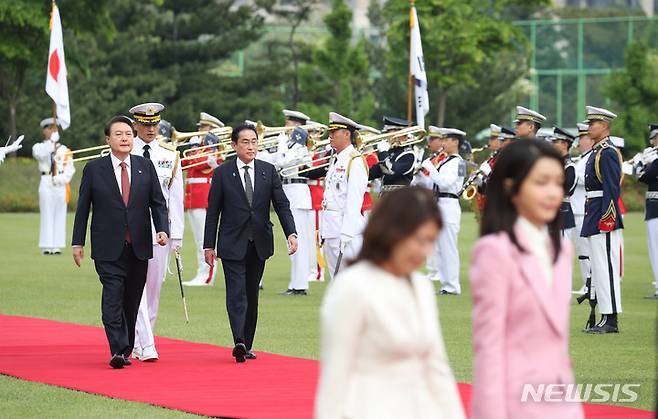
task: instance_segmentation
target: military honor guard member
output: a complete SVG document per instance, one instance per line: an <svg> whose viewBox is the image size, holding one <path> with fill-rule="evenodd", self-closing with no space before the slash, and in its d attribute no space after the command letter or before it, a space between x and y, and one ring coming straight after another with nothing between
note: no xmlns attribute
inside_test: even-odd
<svg viewBox="0 0 658 419"><path fill-rule="evenodd" d="M352 120L334 112L329 113L329 133L330 143L336 154L332 158L326 173L325 188L321 225L321 237L324 242L323 247L325 259L332 279L337 272L345 266L347 261L356 257L362 245L362 233L366 221L361 211L364 195L367 190L368 180L368 169L364 157L355 149L356 133L360 129L360 125Z"/></svg>
<svg viewBox="0 0 658 419"><path fill-rule="evenodd" d="M169 229L166 204L161 190L159 178L151 161L140 156L131 155L134 133L131 119L125 116L115 116L107 124L104 131L106 140L110 148L110 155L90 161L84 168L80 185L78 202L75 217L72 241L74 261L79 267L84 256L89 213L92 209L91 232L91 255L102 286L102 318L112 357L109 365L118 370L131 364L129 357L134 348L136 319L147 275L148 260L153 256L152 222L157 232L155 242L160 246L167 245Z"/></svg>
<svg viewBox="0 0 658 419"><path fill-rule="evenodd" d="M37 160L41 177L39 187L40 224L39 247L44 255L61 254L61 249L66 246L66 220L67 206L70 195L70 182L75 172L70 151L65 145L61 144L58 126L54 118L46 118L40 122L44 137L43 141L34 145L32 149L32 155Z"/></svg>
<svg viewBox="0 0 658 419"><path fill-rule="evenodd" d="M139 310L136 327L136 335L133 356L141 361L156 361L159 357L155 345L153 332L157 317L161 287L166 275L170 252L178 250L182 245L184 228L183 181L179 155L175 148L161 144L156 139L158 126L164 106L158 103L145 103L132 107L129 112L133 115L135 129L138 135L135 139L132 154L140 156L150 160L155 167L162 193L167 204L169 220L170 239L167 246L157 246L155 231L153 227L153 258L149 260L146 284Z"/></svg>
<svg viewBox="0 0 658 419"><path fill-rule="evenodd" d="M588 158L591 152L593 143L588 134L588 124L582 123L577 123L578 139L577 146L580 154L575 164L576 178L576 186L570 200L572 210L574 215L575 227L575 247L582 277L582 288L574 293L580 294L584 294L587 290L588 285L591 281L591 269L589 243L587 238L581 236L582 227L585 213L585 197L586 193L585 186L585 170Z"/></svg>
<svg viewBox="0 0 658 419"><path fill-rule="evenodd" d="M520 139L531 138L535 138L542 124L546 120L545 116L537 112L521 106L516 106L516 113L517 113L515 122L516 136Z"/></svg>
<svg viewBox="0 0 658 419"><path fill-rule="evenodd" d="M181 166L186 171L184 207L188 217L197 249L197 271L194 278L183 283L188 286L210 286L214 284L216 270L205 263L203 243L204 226L208 201L208 196L214 170L224 161L216 155L211 155L189 160ZM216 117L205 112L201 112L199 121L197 125L199 131L207 132L213 129L225 127L224 123ZM212 132L205 135L193 137L189 143L194 147L203 147L218 143L218 139ZM208 154L213 149L205 148L196 152L189 152L192 157L196 153ZM194 165L186 169L186 166Z"/></svg>
<svg viewBox="0 0 658 419"><path fill-rule="evenodd" d="M456 295L461 294L461 288L459 280L460 262L458 247L458 237L461 219L461 210L458 194L462 187L466 173L466 165L459 153L460 147L465 140L465 132L452 128L442 128L441 146L446 157L436 165L432 160L427 159L422 162L422 166L427 173L426 182L434 192L440 210L444 225L435 244L434 251L428 260L428 272L431 280L441 280L441 295Z"/></svg>
<svg viewBox="0 0 658 419"><path fill-rule="evenodd" d="M408 139L404 137L394 138L392 141L386 140L377 143L378 158L379 162L371 167L369 173L369 179L372 180L382 178L382 183L381 193L385 193L405 186L409 186L413 179L414 171L414 164L416 159L412 146L401 146L400 144ZM383 117L384 128L382 132L386 133L400 130L409 127L409 121L400 118L390 117Z"/></svg>
<svg viewBox="0 0 658 419"><path fill-rule="evenodd" d="M643 165L643 169L638 180L648 185L648 189L646 193L645 220L647 227L648 251L656 285L655 293L644 298L658 299L658 150L658 124L651 124L649 127L650 131L649 136L650 147L646 148L641 155Z"/></svg>
<svg viewBox="0 0 658 419"><path fill-rule="evenodd" d="M619 208L620 187L623 174L621 170L623 159L620 153L610 142L610 125L617 115L605 109L587 106L588 134L594 142L593 149L588 158L585 171L585 184L586 192L585 215L581 236L587 237L590 245L592 274L592 285L589 296L597 301L601 315L600 321L594 325L588 320L586 327L587 332L597 334L618 332L618 314L622 312L620 279L621 271L622 232L623 226Z"/></svg>
<svg viewBox="0 0 658 419"><path fill-rule="evenodd" d="M315 257L315 220L311 196L311 191L308 185L310 180L298 175L298 170L291 170L288 175L282 178L283 190L289 202L298 235L298 251L291 255L291 275L287 290L280 294L284 295L307 295L310 273L318 263ZM282 132L279 136L278 156L275 166L280 169L311 161L312 154L308 148L309 133L299 126L309 123L310 117L299 111L284 109L283 113L286 118L285 127L296 127L288 134Z"/></svg>
<svg viewBox="0 0 658 419"><path fill-rule="evenodd" d="M575 221L570 199L576 187L576 171L575 166L570 156L569 152L575 140L575 136L564 130L558 127L554 127L551 141L558 152L563 156L565 171L565 191L562 205L560 209L561 227L563 236L572 240L574 239Z"/></svg>

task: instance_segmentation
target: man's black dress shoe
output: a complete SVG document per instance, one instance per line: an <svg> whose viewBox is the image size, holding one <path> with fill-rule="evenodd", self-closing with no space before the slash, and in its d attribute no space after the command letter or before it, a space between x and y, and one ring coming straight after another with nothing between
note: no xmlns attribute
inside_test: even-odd
<svg viewBox="0 0 658 419"><path fill-rule="evenodd" d="M129 356L125 356L124 354L123 358L125 367L126 366L130 366L132 363L130 359L129 360Z"/></svg>
<svg viewBox="0 0 658 419"><path fill-rule="evenodd" d="M245 356L246 359L253 360L257 359L256 355L251 351L248 351Z"/></svg>
<svg viewBox="0 0 658 419"><path fill-rule="evenodd" d="M649 295L644 297L644 299L658 300L658 294L652 294L654 295Z"/></svg>
<svg viewBox="0 0 658 419"><path fill-rule="evenodd" d="M448 290L441 290L439 294L440 295L452 295L454 296L459 295L459 294L447 291Z"/></svg>
<svg viewBox="0 0 658 419"><path fill-rule="evenodd" d="M111 367L115 369L119 369L123 368L126 364L125 363L125 358L120 354L115 354L111 359L109 363Z"/></svg>
<svg viewBox="0 0 658 419"><path fill-rule="evenodd" d="M247 352L246 346L242 343L237 343L234 347L232 354L235 358L236 362L241 363L245 362L245 356Z"/></svg>

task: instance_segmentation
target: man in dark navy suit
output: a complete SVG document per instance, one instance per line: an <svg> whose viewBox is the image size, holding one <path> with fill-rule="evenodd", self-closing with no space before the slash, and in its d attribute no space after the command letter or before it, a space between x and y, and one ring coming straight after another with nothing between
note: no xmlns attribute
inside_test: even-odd
<svg viewBox="0 0 658 419"><path fill-rule="evenodd" d="M251 351L257 322L259 285L264 269L266 259L274 254L273 226L269 217L271 204L273 205L287 239L289 255L297 251L297 236L289 202L284 193L279 175L272 164L255 159L258 148L258 136L254 125L245 124L235 127L230 140L238 158L226 162L215 170L208 199L204 238L205 260L213 268L217 256L221 259L226 283L226 304L234 342L233 355L238 363L257 358Z"/></svg>
<svg viewBox="0 0 658 419"><path fill-rule="evenodd" d="M157 241L162 247L167 243L169 230L167 209L155 169L150 160L130 154L134 136L131 120L124 116L114 116L105 127L106 140L110 148L110 155L91 161L85 166L81 181L72 239L74 261L79 267L83 257L89 211L93 208L91 227L92 258L103 287L102 298L102 319L112 355L110 365L114 368L122 368L130 363L128 358L134 346L136 318L146 278L148 260L152 257L151 217L157 232Z"/></svg>
<svg viewBox="0 0 658 419"><path fill-rule="evenodd" d="M611 121L616 118L615 114L605 109L587 106L588 128L588 135L595 143L586 163L585 174L586 202L581 236L588 238L591 254L592 279L589 294L591 299L596 299L602 319L594 326L589 320L585 331L596 334L607 333L618 333L618 314L622 312L620 283L621 279L622 238L623 224L619 206L619 197L621 192L622 170L623 159L620 152L610 141L609 134Z"/></svg>

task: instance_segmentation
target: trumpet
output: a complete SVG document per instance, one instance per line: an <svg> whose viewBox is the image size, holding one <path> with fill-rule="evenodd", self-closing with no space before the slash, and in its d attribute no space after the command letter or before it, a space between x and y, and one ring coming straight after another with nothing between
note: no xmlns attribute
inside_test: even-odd
<svg viewBox="0 0 658 419"><path fill-rule="evenodd" d="M328 128L326 125L319 123L313 123L296 126L290 126L272 127L266 126L259 120L255 125L257 134L260 139L278 136L279 134L283 133L288 134L296 128L300 128L305 130L309 132L319 132L319 136L323 136Z"/></svg>
<svg viewBox="0 0 658 419"><path fill-rule="evenodd" d="M321 169L329 166L331 158L335 155L333 152L324 156L314 159L309 162L305 162L298 164L286 167L280 170L280 175L283 177L289 177L312 171L317 169ZM297 169L304 166L309 166L303 169L297 171Z"/></svg>
<svg viewBox="0 0 658 419"><path fill-rule="evenodd" d="M219 142L221 143L209 144L190 148L183 151L183 158L196 158L200 157L200 154L208 154L213 152L213 149L217 148L221 151L226 149L227 143L223 142Z"/></svg>
<svg viewBox="0 0 658 419"><path fill-rule="evenodd" d="M90 160L105 156L109 154L109 145L107 144L102 145L94 146L76 150L68 151L66 154L67 157L73 157L71 161L74 162L78 162ZM74 157L75 155L85 153L93 153L93 154L86 155L78 157Z"/></svg>
<svg viewBox="0 0 658 419"><path fill-rule="evenodd" d="M423 142L427 133L424 129L419 126L414 126L381 134L376 134L357 137L357 148L362 151L364 147L373 145L380 141L387 140L392 147L404 147L422 142ZM404 136L407 139L401 140Z"/></svg>

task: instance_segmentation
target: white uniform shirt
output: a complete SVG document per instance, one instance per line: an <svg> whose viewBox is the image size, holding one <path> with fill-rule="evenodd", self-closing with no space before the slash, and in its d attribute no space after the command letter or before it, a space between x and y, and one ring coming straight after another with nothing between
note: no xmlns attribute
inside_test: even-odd
<svg viewBox="0 0 658 419"><path fill-rule="evenodd" d="M449 156L440 163L436 171L432 171L427 175L421 174L422 177L418 178L417 183L430 189L436 185L441 193L448 193L457 195L463 186L465 174L465 167L462 158L457 153ZM444 223L454 223L459 224L461 219L461 209L459 199L442 197L438 201Z"/></svg>
<svg viewBox="0 0 658 419"><path fill-rule="evenodd" d="M348 147L333 157L329 166L325 181L325 186L321 226L322 230L321 238L340 238L341 235L351 237L361 234L365 225L365 219L361 213L364 196L368 186L368 174L365 162L353 145L349 145Z"/></svg>
<svg viewBox="0 0 658 419"><path fill-rule="evenodd" d="M154 165L158 176L162 192L168 207L170 235L172 240L182 240L184 229L184 192L182 172L180 164L177 160L178 153L162 147L158 141L154 140L149 143L150 149L149 148L150 159ZM143 156L143 148L147 143L137 136L134 140L133 147L131 154ZM155 228L152 223L152 228L153 244L157 244Z"/></svg>
<svg viewBox="0 0 658 419"><path fill-rule="evenodd" d="M48 140L43 141L35 144L32 149L33 156L38 162L39 171L53 176L54 186L62 186L70 182L75 172L75 168L71 160L72 158L67 147L62 144ZM51 173L51 154L55 152L54 160L55 158L56 173Z"/></svg>
<svg viewBox="0 0 658 419"><path fill-rule="evenodd" d="M576 186L570 200L571 205L574 215L579 215L584 216L585 198L586 191L585 188L585 169L591 150L581 155L580 159L575 164Z"/></svg>
<svg viewBox="0 0 658 419"><path fill-rule="evenodd" d="M291 209L303 209L310 210L312 206L310 190L306 183L283 183L283 190L290 203ZM280 153L275 165L279 170L305 163L310 163L312 155L304 145L296 143L289 150L286 146ZM299 179L298 173L299 169L295 169L287 171L285 178L292 179Z"/></svg>

